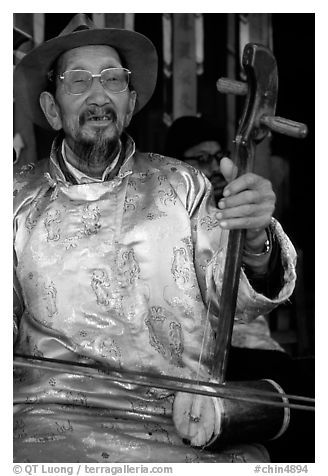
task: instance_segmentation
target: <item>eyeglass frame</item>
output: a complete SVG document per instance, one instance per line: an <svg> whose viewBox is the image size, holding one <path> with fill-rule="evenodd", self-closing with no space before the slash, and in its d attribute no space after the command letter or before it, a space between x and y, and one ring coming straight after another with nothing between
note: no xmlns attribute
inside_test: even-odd
<svg viewBox="0 0 328 476"><path fill-rule="evenodd" d="M184 156L182 160L195 160L203 164L205 164L213 160L215 160L219 162L223 157L229 157L230 155L230 151L222 150L213 154L207 153L200 154L196 156L192 156L188 157ZM201 159L202 157L206 158L202 161Z"/></svg>
<svg viewBox="0 0 328 476"><path fill-rule="evenodd" d="M113 70L123 70L127 72L128 73L127 78L127 84L125 88L119 91L114 91L108 90L110 92L116 94L122 93L122 92L126 91L129 87L131 71L126 68L122 67L109 67L111 68L106 68L101 71L100 73L96 74L92 74L92 72L83 69L79 69L67 70L62 73L57 75L56 77L62 81L63 81L64 87L67 94L75 95L76 96L81 95L90 90L92 86L94 78L98 77L101 84L106 91L107 91L107 90L103 85L103 81L102 83L101 77L104 72L104 71ZM73 72L71 71L81 71L89 73L91 77L92 81L88 82L89 86L86 90L80 93L72 93L72 92L68 90L67 85L64 81L65 79L65 73L69 72ZM53 78L54 77L49 75L49 79L52 80Z"/></svg>

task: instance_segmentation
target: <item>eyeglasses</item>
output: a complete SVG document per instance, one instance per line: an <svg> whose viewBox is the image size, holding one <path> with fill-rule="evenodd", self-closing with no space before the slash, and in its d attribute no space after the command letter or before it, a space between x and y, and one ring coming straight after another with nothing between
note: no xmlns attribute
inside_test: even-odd
<svg viewBox="0 0 328 476"><path fill-rule="evenodd" d="M230 155L229 151L219 151L215 153L214 154L206 153L205 152L199 155L190 157L185 157L185 159L191 160L195 160L201 164L205 164L214 160L220 161L223 157L226 157Z"/></svg>
<svg viewBox="0 0 328 476"><path fill-rule="evenodd" d="M110 68L102 70L99 74L93 74L89 71L85 70L68 70L58 76L60 80L62 80L67 93L75 95L79 95L84 93L90 89L94 78L99 78L100 82L106 91L114 93L120 93L126 91L129 85L129 79L131 72L125 68L117 67L119 68Z"/></svg>

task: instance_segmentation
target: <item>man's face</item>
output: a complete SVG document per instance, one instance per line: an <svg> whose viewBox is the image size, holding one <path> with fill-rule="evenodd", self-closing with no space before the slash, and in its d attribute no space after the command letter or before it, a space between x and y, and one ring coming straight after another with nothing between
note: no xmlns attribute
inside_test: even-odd
<svg viewBox="0 0 328 476"><path fill-rule="evenodd" d="M104 89L98 78L94 78L90 89L79 95L73 95L66 91L63 82L58 78L55 99L59 113L63 130L68 144L72 149L76 151L76 144L82 142L89 144L95 143L100 140L104 141L117 142L123 131L128 125L133 113L136 96L135 92L127 90L119 93L108 92ZM60 74L68 70L86 70L98 75L102 70L112 67L122 67L121 61L115 49L104 45L91 45L73 49L64 53L59 60L58 69Z"/></svg>
<svg viewBox="0 0 328 476"><path fill-rule="evenodd" d="M221 173L219 163L220 159L221 147L217 141L210 140L212 141L205 141L190 148L185 151L183 160L203 172L213 185L215 197L217 198L222 195L222 191L226 183L225 179Z"/></svg>

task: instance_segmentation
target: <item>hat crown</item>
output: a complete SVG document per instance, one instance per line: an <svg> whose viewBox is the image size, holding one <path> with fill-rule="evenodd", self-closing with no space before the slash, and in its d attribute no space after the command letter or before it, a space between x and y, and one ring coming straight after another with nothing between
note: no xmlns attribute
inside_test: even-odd
<svg viewBox="0 0 328 476"><path fill-rule="evenodd" d="M85 14L80 13L75 15L61 32L58 36L64 36L71 33L83 30L95 29L95 25L94 24L86 14Z"/></svg>

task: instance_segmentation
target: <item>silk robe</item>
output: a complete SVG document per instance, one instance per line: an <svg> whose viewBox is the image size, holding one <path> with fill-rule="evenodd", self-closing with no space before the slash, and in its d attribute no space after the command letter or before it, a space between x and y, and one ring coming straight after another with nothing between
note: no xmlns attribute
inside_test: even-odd
<svg viewBox="0 0 328 476"><path fill-rule="evenodd" d="M124 162L115 178L102 182L71 184L59 166L60 141L55 141L49 160L17 170L15 177L14 246L16 312L18 331L16 350L21 353L86 363L101 362L118 371L122 369L151 372L179 377L209 379L214 343L213 329L219 314L219 303L228 232L220 228L207 179L192 167L177 160L152 153L135 152L133 141L128 137ZM16 462L185 462L267 461L265 449L257 444L228 446L217 454L189 447L178 437L172 422L173 392L79 376L71 372L58 372L36 369L15 369L15 395L14 452ZM295 280L295 250L279 224L273 220L270 226L281 247L284 285L273 300L253 290L242 270L236 313L236 325L246 324L284 301L292 294Z"/></svg>

